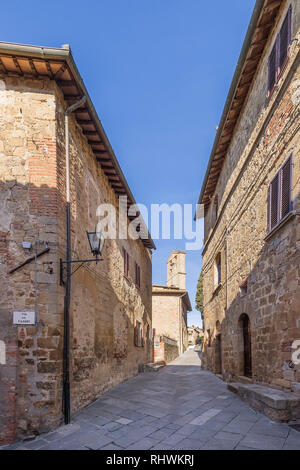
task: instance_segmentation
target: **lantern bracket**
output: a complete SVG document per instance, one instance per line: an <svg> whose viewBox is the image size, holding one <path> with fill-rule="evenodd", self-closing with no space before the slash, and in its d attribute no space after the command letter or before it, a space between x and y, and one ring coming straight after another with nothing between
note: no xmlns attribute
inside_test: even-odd
<svg viewBox="0 0 300 470"><path fill-rule="evenodd" d="M78 260L70 260L69 262L71 265L72 267L72 264L81 263L71 272L71 276L82 267L85 263L96 262L96 265L99 261L103 261L103 258L98 258L97 255L94 259ZM65 265L69 264L68 263L68 261L63 261L61 258L60 260L60 285L65 285L64 275Z"/></svg>

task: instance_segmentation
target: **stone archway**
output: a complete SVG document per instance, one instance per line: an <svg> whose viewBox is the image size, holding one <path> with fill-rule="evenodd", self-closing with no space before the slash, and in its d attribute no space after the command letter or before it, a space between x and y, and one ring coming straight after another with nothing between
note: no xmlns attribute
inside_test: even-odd
<svg viewBox="0 0 300 470"><path fill-rule="evenodd" d="M251 327L250 320L249 316L244 312L239 318L238 327L238 333L239 331L238 337L239 345L238 349L239 355L239 375L251 378L252 376L252 362L251 339Z"/></svg>

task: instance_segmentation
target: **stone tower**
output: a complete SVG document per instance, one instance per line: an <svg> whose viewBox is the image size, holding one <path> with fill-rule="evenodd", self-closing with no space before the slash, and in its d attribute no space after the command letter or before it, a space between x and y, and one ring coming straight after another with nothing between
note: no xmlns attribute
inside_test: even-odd
<svg viewBox="0 0 300 470"><path fill-rule="evenodd" d="M176 287L185 290L186 288L186 279L185 264L185 260L186 252L182 250L173 250L170 255L167 262L167 287Z"/></svg>

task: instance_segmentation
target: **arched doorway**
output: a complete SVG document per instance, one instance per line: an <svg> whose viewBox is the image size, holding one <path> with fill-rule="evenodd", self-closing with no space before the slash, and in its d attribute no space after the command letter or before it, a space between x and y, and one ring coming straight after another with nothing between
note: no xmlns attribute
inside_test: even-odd
<svg viewBox="0 0 300 470"><path fill-rule="evenodd" d="M248 315L244 313L240 317L239 323L242 343L242 349L243 355L242 353L243 367L243 375L247 377L252 377L252 366L251 343L251 329L250 320Z"/></svg>
<svg viewBox="0 0 300 470"><path fill-rule="evenodd" d="M221 333L221 325L219 321L219 319L216 323L216 333L215 352L215 373L218 374L222 374L222 352Z"/></svg>

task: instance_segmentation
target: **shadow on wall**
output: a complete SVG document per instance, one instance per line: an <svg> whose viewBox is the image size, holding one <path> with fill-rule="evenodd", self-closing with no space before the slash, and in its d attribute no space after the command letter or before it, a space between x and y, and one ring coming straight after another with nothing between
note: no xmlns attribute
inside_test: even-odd
<svg viewBox="0 0 300 470"><path fill-rule="evenodd" d="M4 342L6 352L5 363L1 359L0 370L0 444L13 441L16 437L31 436L54 428L62 421L62 393L64 300L65 290L59 281L59 259L66 257L65 216L65 202L59 198L57 189L47 186L23 185L13 179L12 181L0 181L0 300L0 341ZM105 244L102 263L85 265L72 276L71 297L71 402L72 412L80 409L92 402L104 391L139 372L144 363L152 360L151 318L147 304L151 310L151 274L150 285L143 291L139 291L133 282L124 278L123 269L122 246L118 241L110 240ZM71 222L72 232L73 259L91 258L85 230L95 228L86 225L82 205L77 201L80 210L76 210L77 221L73 217ZM37 259L36 270L34 260L10 275L8 271L17 266L33 254L25 253L21 241L30 241L34 243L36 239L49 245L50 251ZM37 324L22 327L12 325L12 311L17 310L35 310L35 299L38 303ZM140 348L135 345L136 317L144 324L144 341ZM144 267L145 272L151 269L151 258ZM35 289L35 276L37 272L37 289Z"/></svg>
<svg viewBox="0 0 300 470"><path fill-rule="evenodd" d="M226 381L236 380L240 376L251 378L254 382L268 384L278 388L290 388L293 382L300 382L300 367L291 363L292 347L294 340L300 339L299 310L299 276L300 252L297 248L297 226L300 222L299 205L299 194L294 202L294 210L286 224L277 230L264 244L257 261L251 270L247 278L240 285L239 292L230 304L224 318L220 318L224 309L218 307L220 317L215 313L213 318L206 319L206 333L203 348L203 367L223 376ZM221 289L216 289L209 302L218 302L218 297L226 287L225 282ZM236 276L236 271L232 276ZM236 286L238 290L238 280Z"/></svg>

